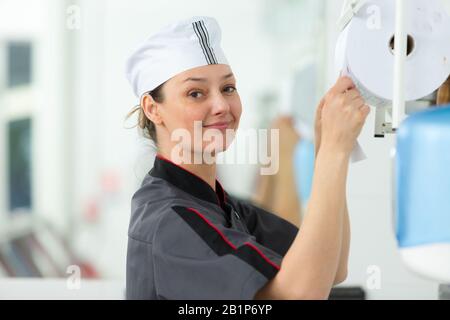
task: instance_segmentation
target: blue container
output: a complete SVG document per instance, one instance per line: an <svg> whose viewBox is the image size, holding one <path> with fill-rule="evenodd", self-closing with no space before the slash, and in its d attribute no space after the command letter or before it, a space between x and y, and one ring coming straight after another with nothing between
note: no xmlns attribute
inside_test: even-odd
<svg viewBox="0 0 450 320"><path fill-rule="evenodd" d="M302 139L297 145L295 149L294 156L294 169L297 192L300 199L301 199L302 205L305 205L308 201L310 197L311 192L314 169L315 156L315 152L314 143L306 139Z"/></svg>
<svg viewBox="0 0 450 320"><path fill-rule="evenodd" d="M396 178L396 234L398 242L400 248L404 248L437 243L450 243L450 106L443 108L438 108L414 114L404 121L398 132L397 143Z"/></svg>

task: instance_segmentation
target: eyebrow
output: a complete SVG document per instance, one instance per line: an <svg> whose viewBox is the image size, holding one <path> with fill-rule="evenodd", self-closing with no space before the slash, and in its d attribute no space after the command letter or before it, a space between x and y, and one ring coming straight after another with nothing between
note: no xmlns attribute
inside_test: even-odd
<svg viewBox="0 0 450 320"><path fill-rule="evenodd" d="M186 79L182 82L195 81L205 82L209 79L203 78L197 78L191 77ZM232 73L229 74L224 76L223 75L222 80L224 80L232 77L235 75Z"/></svg>

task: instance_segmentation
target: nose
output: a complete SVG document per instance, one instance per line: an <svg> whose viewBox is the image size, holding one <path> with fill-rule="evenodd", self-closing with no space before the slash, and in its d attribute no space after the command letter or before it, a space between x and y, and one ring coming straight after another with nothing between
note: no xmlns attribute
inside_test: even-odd
<svg viewBox="0 0 450 320"><path fill-rule="evenodd" d="M214 97L212 101L212 109L211 113L214 115L225 114L229 112L230 111L230 107L229 103L226 98L221 94L223 93L218 92L218 93L214 95Z"/></svg>

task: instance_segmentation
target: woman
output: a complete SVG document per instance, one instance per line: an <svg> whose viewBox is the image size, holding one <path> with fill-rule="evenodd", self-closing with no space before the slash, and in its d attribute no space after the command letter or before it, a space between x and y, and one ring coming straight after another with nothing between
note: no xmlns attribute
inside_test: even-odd
<svg viewBox="0 0 450 320"><path fill-rule="evenodd" d="M132 199L132 213L130 222L127 261L127 299L326 299L333 285L341 282L346 278L348 256L349 234L345 198L346 179L350 153L369 111L349 78L341 78L323 99L318 108L317 140L318 151L311 199L301 230L279 217L229 195L216 179L215 155L220 152L225 151L231 142L226 133L237 131L242 109L235 78L220 46L220 28L212 17L195 17L168 26L146 41L129 57L127 64L127 75L136 95L141 98L139 110L140 127L155 141L158 153L153 167ZM210 139L198 141L198 129Z"/></svg>

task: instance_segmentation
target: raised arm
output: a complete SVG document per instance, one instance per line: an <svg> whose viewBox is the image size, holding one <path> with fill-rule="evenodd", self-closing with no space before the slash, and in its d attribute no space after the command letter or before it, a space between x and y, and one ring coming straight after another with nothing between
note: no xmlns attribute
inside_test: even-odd
<svg viewBox="0 0 450 320"><path fill-rule="evenodd" d="M365 103L349 78L344 77L339 79L335 86L331 89L319 105L321 112L321 144L317 156L311 196L301 230L283 259L280 270L274 278L270 281L256 294L255 299L327 299L331 289L336 280L342 252L346 205L345 196L345 190L350 153L361 130L370 109Z"/></svg>

